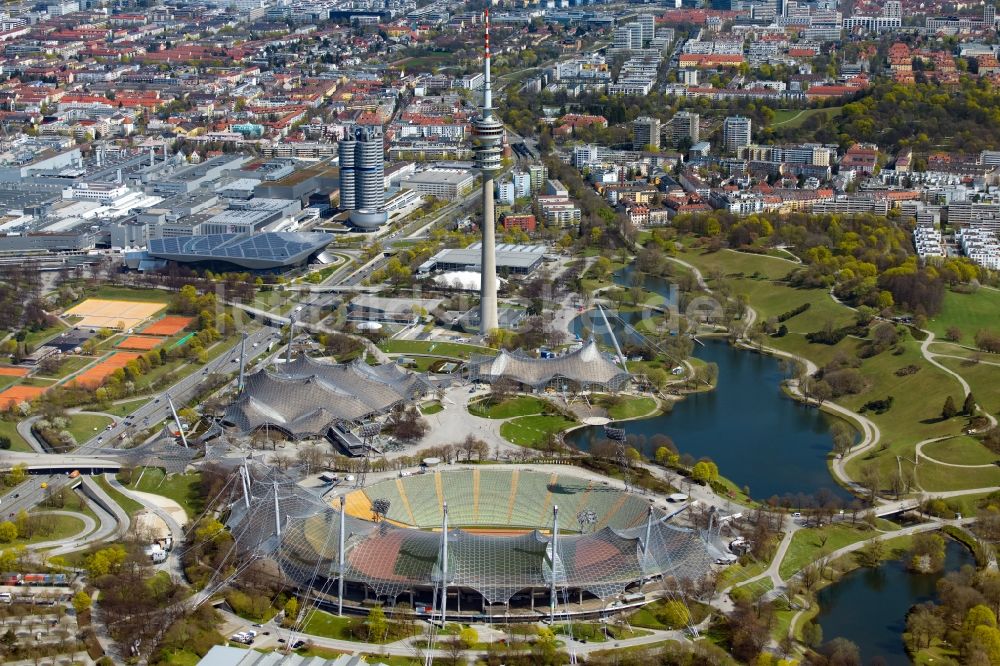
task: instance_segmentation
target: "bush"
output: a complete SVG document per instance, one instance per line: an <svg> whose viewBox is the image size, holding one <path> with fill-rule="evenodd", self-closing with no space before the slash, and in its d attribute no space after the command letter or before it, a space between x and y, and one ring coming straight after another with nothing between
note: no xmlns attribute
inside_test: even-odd
<svg viewBox="0 0 1000 666"><path fill-rule="evenodd" d="M271 608L270 600L267 596L261 595L250 595L238 590L231 590L225 594L226 601L235 614L248 619L260 620L269 618Z"/></svg>
<svg viewBox="0 0 1000 666"><path fill-rule="evenodd" d="M779 323L784 322L806 311L811 307L811 303L807 302L793 309L778 315L777 320Z"/></svg>
<svg viewBox="0 0 1000 666"><path fill-rule="evenodd" d="M862 414L872 410L875 414L882 414L888 411L893 406L893 396L888 396L887 398L879 400L874 400L866 402L858 412Z"/></svg>
<svg viewBox="0 0 1000 666"><path fill-rule="evenodd" d="M678 629L687 626L691 619L689 611L683 602L676 600L672 600L664 604L663 608L657 611L656 617L659 622L671 629Z"/></svg>

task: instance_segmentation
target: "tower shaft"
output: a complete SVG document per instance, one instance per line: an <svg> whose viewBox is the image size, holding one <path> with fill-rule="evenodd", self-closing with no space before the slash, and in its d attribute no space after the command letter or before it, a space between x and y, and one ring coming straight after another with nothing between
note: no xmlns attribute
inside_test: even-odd
<svg viewBox="0 0 1000 666"><path fill-rule="evenodd" d="M495 236L494 187L493 177L484 174L482 189L483 203L483 215L481 261L481 293L480 316L480 331L484 335L499 327L496 267Z"/></svg>

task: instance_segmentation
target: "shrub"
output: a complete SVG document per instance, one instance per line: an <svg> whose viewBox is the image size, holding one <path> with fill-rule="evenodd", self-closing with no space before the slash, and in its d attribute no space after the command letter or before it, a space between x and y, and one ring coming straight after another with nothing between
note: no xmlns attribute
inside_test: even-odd
<svg viewBox="0 0 1000 666"><path fill-rule="evenodd" d="M784 322L806 311L811 307L811 303L807 302L795 308L778 315L777 320L779 323Z"/></svg>

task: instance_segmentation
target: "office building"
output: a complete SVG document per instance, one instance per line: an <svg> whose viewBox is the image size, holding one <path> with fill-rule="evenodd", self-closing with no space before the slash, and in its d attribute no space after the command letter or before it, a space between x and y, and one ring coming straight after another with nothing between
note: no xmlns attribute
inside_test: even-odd
<svg viewBox="0 0 1000 666"><path fill-rule="evenodd" d="M632 124L633 134L633 149L639 151L646 150L648 145L657 150L660 145L660 120L654 117L642 116L634 120Z"/></svg>
<svg viewBox="0 0 1000 666"><path fill-rule="evenodd" d="M723 124L723 141L726 152L738 154L741 148L749 146L751 142L751 121L749 118L740 116L731 116L726 118Z"/></svg>
<svg viewBox="0 0 1000 666"><path fill-rule="evenodd" d="M432 196L446 200L452 200L469 192L474 185L475 178L472 172L464 169L431 168L417 173L400 181L400 188L414 190L420 194ZM491 201L493 194L493 187L491 183Z"/></svg>
<svg viewBox="0 0 1000 666"><path fill-rule="evenodd" d="M373 229L384 223L387 218L384 208L385 201L384 178L384 146L381 132L375 128L357 128L352 135L347 137L339 143L338 148L340 163L340 209L350 211L350 223L365 229Z"/></svg>

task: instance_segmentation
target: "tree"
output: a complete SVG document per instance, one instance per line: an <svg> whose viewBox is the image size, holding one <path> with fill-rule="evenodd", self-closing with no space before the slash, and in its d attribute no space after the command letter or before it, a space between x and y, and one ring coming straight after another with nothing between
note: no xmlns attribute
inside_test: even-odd
<svg viewBox="0 0 1000 666"><path fill-rule="evenodd" d="M803 641L806 645L815 649L821 645L823 634L821 626L818 623L810 621L805 624L802 628Z"/></svg>
<svg viewBox="0 0 1000 666"><path fill-rule="evenodd" d="M17 537L18 531L16 525L10 521L5 521L0 524L0 543L9 543Z"/></svg>
<svg viewBox="0 0 1000 666"><path fill-rule="evenodd" d="M284 613L286 621L294 622L297 618L299 609L299 604L297 598L293 596L289 598L284 607Z"/></svg>
<svg viewBox="0 0 1000 666"><path fill-rule="evenodd" d="M383 498L377 498L372 503L372 511L375 516L375 520L377 523L379 519L384 519L390 509L391 503L389 499Z"/></svg>
<svg viewBox="0 0 1000 666"><path fill-rule="evenodd" d="M843 666L860 666L862 663L859 650L856 644L844 638L835 638L821 647L820 652L827 657L827 663L832 665Z"/></svg>
<svg viewBox="0 0 1000 666"><path fill-rule="evenodd" d="M983 650L988 658L990 664L1000 664L1000 631L995 627L984 625L979 625L974 630L971 642Z"/></svg>
<svg viewBox="0 0 1000 666"><path fill-rule="evenodd" d="M459 639L466 649L470 648L476 644L479 639L478 633L473 627L464 627L460 632Z"/></svg>
<svg viewBox="0 0 1000 666"><path fill-rule="evenodd" d="M946 629L945 621L934 611L934 605L925 603L917 606L907 617L907 631L915 642L916 647L929 647L932 641L942 637Z"/></svg>
<svg viewBox="0 0 1000 666"><path fill-rule="evenodd" d="M836 420L831 428L831 434L833 441L833 449L836 454L841 455L845 453L850 449L854 442L855 436L855 431L849 424L841 420Z"/></svg>
<svg viewBox="0 0 1000 666"><path fill-rule="evenodd" d="M656 615L656 619L670 629L679 629L687 626L690 621L690 613L684 603L678 600L670 600L663 607Z"/></svg>
<svg viewBox="0 0 1000 666"><path fill-rule="evenodd" d="M953 397L949 395L947 396L942 409L941 415L944 420L950 419L956 416L958 412Z"/></svg>
<svg viewBox="0 0 1000 666"><path fill-rule="evenodd" d="M719 475L718 469L715 463L711 461L704 460L698 462L692 467L691 476L696 482L704 484L713 482L717 480Z"/></svg>
<svg viewBox="0 0 1000 666"><path fill-rule="evenodd" d="M976 412L976 402L973 395L970 391L966 396L963 404L962 413L967 416L974 416Z"/></svg>
<svg viewBox="0 0 1000 666"><path fill-rule="evenodd" d="M368 617L366 622L369 634L368 639L373 642L378 642L385 639L388 629L388 621L381 605L375 605L369 612Z"/></svg>
<svg viewBox="0 0 1000 666"><path fill-rule="evenodd" d="M945 339L951 342L959 342L962 337L962 333L961 329L956 326L951 326L947 328L945 335Z"/></svg>
<svg viewBox="0 0 1000 666"><path fill-rule="evenodd" d="M84 590L80 590L72 597L72 604L75 611L78 616L90 609L92 603L92 599Z"/></svg>
<svg viewBox="0 0 1000 666"><path fill-rule="evenodd" d="M987 626L993 628L997 628L997 619L992 609L983 604L979 604L969 609L962 623L962 631L970 636L978 626Z"/></svg>
<svg viewBox="0 0 1000 666"><path fill-rule="evenodd" d="M0 435L0 450L9 450L12 445L11 438L5 435Z"/></svg>

